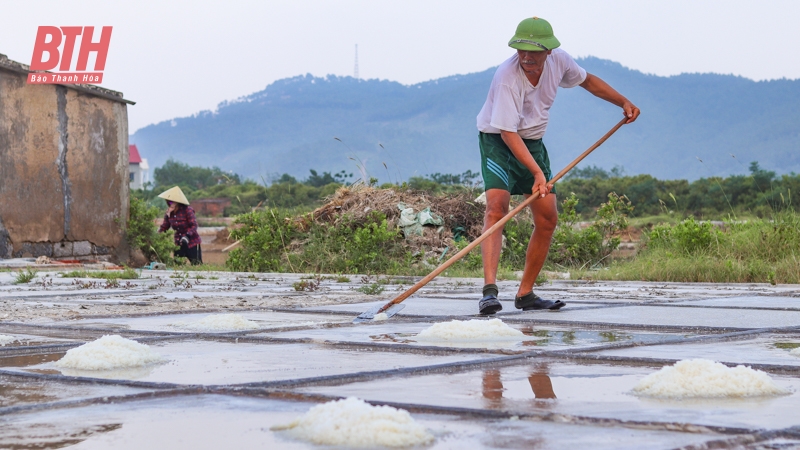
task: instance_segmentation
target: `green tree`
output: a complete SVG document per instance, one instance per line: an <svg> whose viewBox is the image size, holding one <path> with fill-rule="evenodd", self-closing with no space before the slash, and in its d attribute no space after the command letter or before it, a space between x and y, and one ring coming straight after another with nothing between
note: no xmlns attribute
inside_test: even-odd
<svg viewBox="0 0 800 450"><path fill-rule="evenodd" d="M191 190L198 190L221 184L240 184L241 182L239 175L225 172L218 167L207 168L190 166L172 159L168 159L162 167L154 169L154 178L157 186L166 187L177 185L183 187L187 187Z"/></svg>

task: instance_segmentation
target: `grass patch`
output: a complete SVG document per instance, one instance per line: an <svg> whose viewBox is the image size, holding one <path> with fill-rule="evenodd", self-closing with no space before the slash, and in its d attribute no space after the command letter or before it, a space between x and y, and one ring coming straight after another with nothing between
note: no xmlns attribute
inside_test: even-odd
<svg viewBox="0 0 800 450"><path fill-rule="evenodd" d="M369 295L379 295L385 290L385 286L380 283L372 283L363 285L356 289L359 292Z"/></svg>
<svg viewBox="0 0 800 450"><path fill-rule="evenodd" d="M170 266L170 268L177 269L182 271L199 272L229 272L232 270L224 265L220 265L204 263L197 265L180 265Z"/></svg>
<svg viewBox="0 0 800 450"><path fill-rule="evenodd" d="M752 282L777 284L782 283L800 283L800 214L791 212L779 212L770 219L758 219L745 222L727 223L723 229L717 229L708 223L687 219L674 226L664 225L656 226L646 237L642 250L635 258L625 261L616 261L603 270L582 272L579 277L591 279L634 281L717 282L743 283Z"/></svg>
<svg viewBox="0 0 800 450"><path fill-rule="evenodd" d="M13 284L25 284L29 282L35 278L38 272L30 268L26 269L15 274L14 280Z"/></svg>
<svg viewBox="0 0 800 450"><path fill-rule="evenodd" d="M95 271L77 270L61 273L61 278L91 278L111 280L112 279L136 279L140 278L139 273L135 270L131 268L126 268L122 271Z"/></svg>

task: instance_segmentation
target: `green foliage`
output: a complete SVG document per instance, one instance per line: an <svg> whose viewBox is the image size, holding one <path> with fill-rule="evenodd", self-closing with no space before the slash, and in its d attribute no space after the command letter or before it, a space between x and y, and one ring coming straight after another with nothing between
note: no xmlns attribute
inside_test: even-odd
<svg viewBox="0 0 800 450"><path fill-rule="evenodd" d="M695 282L739 282L800 283L800 261L797 256L800 245L800 214L789 211L782 211L773 215L771 219L758 219L747 221L727 223L721 231L706 223L698 223L692 220L684 221L674 226L657 227L651 232L648 245L631 261L617 261L605 270L588 275L594 278L627 280Z"/></svg>
<svg viewBox="0 0 800 450"><path fill-rule="evenodd" d="M450 193L461 191L465 189L472 190L481 183L480 173L472 172L470 169L461 174L449 174L435 173L422 177L418 176L412 177L404 185L412 189L428 192L433 194Z"/></svg>
<svg viewBox="0 0 800 450"><path fill-rule="evenodd" d="M471 271L476 271L482 269L483 266L480 247L477 247L463 257L451 267ZM466 239L459 240L455 241L456 253L462 250L469 245L469 241Z"/></svg>
<svg viewBox="0 0 800 450"><path fill-rule="evenodd" d="M633 209L629 200L625 197L612 193L608 195L608 201L602 204L597 211L595 221L585 228L580 229L578 225L578 217L576 209L579 203L577 196L573 193L562 202L562 211L559 217L559 223L555 231L549 253L550 262L564 266L583 267L599 263L609 256L619 246L620 240L615 235L624 230L628 227L627 217Z"/></svg>
<svg viewBox="0 0 800 450"><path fill-rule="evenodd" d="M714 243L719 241L720 232L709 222L701 222L697 221L693 218L689 218L674 226L666 225L656 226L649 234L649 238L648 245L654 248L659 248L670 249L674 251L689 254L694 254L700 251L706 250Z"/></svg>
<svg viewBox="0 0 800 450"><path fill-rule="evenodd" d="M561 192L575 192L580 201L577 212L585 216L590 215L611 191L623 194L636 206L636 215L641 216L655 215L664 213L698 217L704 216L724 218L729 216L748 215L767 217L777 211L795 208L791 201L791 193L800 190L800 175L793 173L777 177L775 172L762 170L757 162L751 162L749 176L735 175L724 178L718 177L702 178L690 183L685 180L659 180L649 175L621 176L621 171L606 172L602 169L592 166L578 171L578 175L568 178L559 185Z"/></svg>
<svg viewBox="0 0 800 450"><path fill-rule="evenodd" d="M97 271L77 270L61 273L61 278L87 278L110 279L139 279L139 273L135 270L131 268L126 268L122 271Z"/></svg>
<svg viewBox="0 0 800 450"><path fill-rule="evenodd" d="M313 292L319 289L321 283L321 279L313 279L311 280L301 280L292 284L295 291L302 292Z"/></svg>
<svg viewBox="0 0 800 450"><path fill-rule="evenodd" d="M231 239L241 241L241 246L231 251L226 264L230 269L237 271L276 272L284 271L288 263L288 246L299 231L292 223L291 217L280 210L272 209L251 212L238 216L235 223L242 226L231 231Z"/></svg>
<svg viewBox="0 0 800 450"><path fill-rule="evenodd" d="M391 228L385 216L380 212L372 211L363 223L358 223L348 216L344 216L335 224L315 223L311 225L302 250L296 256L297 265L306 271L336 273L387 273L398 267L407 266L410 257L402 244L402 236L398 229Z"/></svg>
<svg viewBox="0 0 800 450"><path fill-rule="evenodd" d="M386 273L400 267L409 265L410 257L402 245L402 238L398 230L392 229L384 215L378 212L370 213L362 224L345 215L335 224L311 222L305 231L290 216L275 209L246 213L238 217L236 223L243 225L231 233L232 239L241 240L241 247L232 251L226 264L234 271L275 271L327 273Z"/></svg>
<svg viewBox="0 0 800 450"><path fill-rule="evenodd" d="M533 232L533 224L532 219L529 213L526 211L519 214L508 222L505 226L503 232L506 238L504 247L501 254L501 264L520 270L524 268L527 248Z"/></svg>
<svg viewBox="0 0 800 450"><path fill-rule="evenodd" d="M132 249L140 249L149 260L154 260L169 264L174 264L173 252L178 249L174 244L173 236L169 233L158 233L153 221L163 213L159 208L149 206L141 199L131 197L129 219L126 230L128 243Z"/></svg>
<svg viewBox="0 0 800 450"><path fill-rule="evenodd" d="M13 284L25 284L29 282L35 278L38 272L28 267L27 269L20 271L15 274Z"/></svg>
<svg viewBox="0 0 800 450"><path fill-rule="evenodd" d="M380 283L372 283L363 285L356 289L359 292L369 295L379 295L385 290L385 286Z"/></svg>
<svg viewBox="0 0 800 450"><path fill-rule="evenodd" d="M239 184L241 181L239 175L231 173L227 173L218 167L207 168L190 166L172 159L168 159L163 166L154 170L154 178L157 186L168 188L177 185L190 190L197 190L207 188L211 186L223 184Z"/></svg>

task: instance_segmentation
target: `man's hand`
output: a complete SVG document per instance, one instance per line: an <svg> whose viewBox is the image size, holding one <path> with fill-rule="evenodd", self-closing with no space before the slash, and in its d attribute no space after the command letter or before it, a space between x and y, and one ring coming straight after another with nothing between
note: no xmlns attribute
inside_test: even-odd
<svg viewBox="0 0 800 450"><path fill-rule="evenodd" d="M533 174L534 176L534 184L532 188L532 195L536 197L542 198L549 194L552 188L552 184L548 184L545 177L543 172L540 170Z"/></svg>
<svg viewBox="0 0 800 450"><path fill-rule="evenodd" d="M625 124L630 124L636 120L640 114L639 108L634 105L629 101L626 100L623 104L622 107L624 115L629 118Z"/></svg>

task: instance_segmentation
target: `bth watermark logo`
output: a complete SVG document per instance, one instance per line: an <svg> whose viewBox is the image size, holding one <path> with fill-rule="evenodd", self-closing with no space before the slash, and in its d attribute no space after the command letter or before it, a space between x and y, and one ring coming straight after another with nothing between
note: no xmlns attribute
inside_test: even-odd
<svg viewBox="0 0 800 450"><path fill-rule="evenodd" d="M83 27L65 26L61 27L49 26L40 26L37 33L30 67L31 71L50 71L57 68L58 72L48 73L29 73L27 83L32 84L101 84L112 32L112 26L103 26L98 41L94 41L94 26ZM75 71L71 71L75 47L79 36L80 44L75 67ZM87 71L87 67L91 53L95 53L94 71Z"/></svg>

